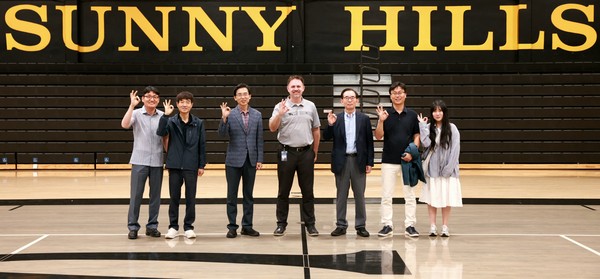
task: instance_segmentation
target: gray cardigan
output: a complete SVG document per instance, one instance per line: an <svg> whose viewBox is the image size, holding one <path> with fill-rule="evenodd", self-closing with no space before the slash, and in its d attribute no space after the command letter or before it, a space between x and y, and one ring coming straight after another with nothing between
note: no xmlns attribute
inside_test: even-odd
<svg viewBox="0 0 600 279"><path fill-rule="evenodd" d="M452 134L452 139L449 148L443 148L437 143L435 149L431 157L427 176L432 177L459 177L459 165L460 143L460 132L454 124L450 123ZM419 123L420 133L420 138L422 145L426 150L423 156L424 159L430 151L431 142L430 137L429 124Z"/></svg>

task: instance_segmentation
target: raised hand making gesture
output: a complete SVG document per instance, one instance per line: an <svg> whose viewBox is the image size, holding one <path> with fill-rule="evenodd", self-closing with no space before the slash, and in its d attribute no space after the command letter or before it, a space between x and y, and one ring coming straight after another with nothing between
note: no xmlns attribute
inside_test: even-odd
<svg viewBox="0 0 600 279"><path fill-rule="evenodd" d="M333 126L337 120L337 116L333 113L333 110L329 110L327 117L328 123L331 126Z"/></svg>
<svg viewBox="0 0 600 279"><path fill-rule="evenodd" d="M138 91L136 90L132 90L130 94L130 106L132 107L136 107L140 102L141 101L139 96L137 95Z"/></svg>
<svg viewBox="0 0 600 279"><path fill-rule="evenodd" d="M231 111L231 108L227 106L227 102L223 102L220 106L222 114L222 119L225 123Z"/></svg>
<svg viewBox="0 0 600 279"><path fill-rule="evenodd" d="M282 100L279 104L279 110L278 112L280 116L282 116L289 111L289 109L286 105L286 99L282 99Z"/></svg>
<svg viewBox="0 0 600 279"><path fill-rule="evenodd" d="M386 109L384 109L382 105L378 105L376 108L376 111L378 115L379 119L379 121L385 121L389 115Z"/></svg>
<svg viewBox="0 0 600 279"><path fill-rule="evenodd" d="M165 115L169 115L174 111L174 107L175 106L171 105L171 100L167 99L163 102L164 110L165 108L164 113Z"/></svg>
<svg viewBox="0 0 600 279"><path fill-rule="evenodd" d="M418 121L421 123L427 124L428 122L428 117L423 117L422 113L418 113L420 114L417 117Z"/></svg>

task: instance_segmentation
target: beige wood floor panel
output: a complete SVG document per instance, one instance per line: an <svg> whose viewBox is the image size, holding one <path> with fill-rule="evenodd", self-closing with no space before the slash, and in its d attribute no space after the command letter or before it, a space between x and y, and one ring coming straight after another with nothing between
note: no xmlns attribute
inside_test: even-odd
<svg viewBox="0 0 600 279"><path fill-rule="evenodd" d="M567 198L571 199L586 198L600 199L600 171L596 170L463 170L461 176L463 198ZM125 170L83 170L61 171L54 170L24 171L2 170L0 174L0 199L30 199L129 198L129 171ZM226 182L223 170L211 170L198 180L198 198L224 198L226 194ZM258 172L254 194L255 198L274 198L277 194L277 176L275 170L262 170ZM323 170L315 173L315 198L335 198L335 181L331 172ZM366 197L371 198L380 198L381 171L375 171L367 177ZM168 198L168 174L166 171L163 181L162 198ZM296 180L291 194L295 195L300 192ZM402 192L398 185L395 196L402 197ZM420 193L421 182L416 192Z"/></svg>
<svg viewBox="0 0 600 279"><path fill-rule="evenodd" d="M326 268L310 267L311 278L504 278L596 278L600 268L600 237L599 206L586 207L574 205L467 205L462 208L455 208L450 222L451 238L430 238L424 235L416 239L403 237L401 229L396 228L394 237L380 238L375 235L379 227L379 204L367 204L367 228L373 235L368 238L358 238L352 228L346 236L332 237L328 234L335 226L335 206L331 204L316 204L317 227L322 235L306 238L308 256L339 255L341 260L363 264L351 256L358 251L377 251L381 256L380 270L384 271L391 266L392 253L398 253L411 275L372 275ZM291 204L288 231L284 237L273 237L275 204L257 204L254 227L262 234L257 238L243 236L233 239L225 239L226 225L225 206L216 204L200 204L197 208L196 231L199 237L193 241L180 237L173 241L141 235L139 239L133 241L126 238L126 205L86 205L0 206L0 219L5 225L0 235L0 254L22 254L49 253L48 258L28 261L0 261L0 272L12 272L22 274L45 274L103 276L180 278L306 278L302 267L262 264L194 262L183 260L153 261L135 259L136 253L178 254L213 253L217 255L245 254L252 255L301 255L303 251L297 204ZM57 255L90 255L129 252L133 257L128 260L115 260L51 259ZM417 207L417 229L424 234L428 228L426 206L420 203ZM402 224L404 205L394 205L394 222ZM165 232L167 221L166 206L162 206L159 219L161 231ZM348 217L351 229L354 224L353 206L349 205ZM147 207L143 205L140 220L147 218Z"/></svg>

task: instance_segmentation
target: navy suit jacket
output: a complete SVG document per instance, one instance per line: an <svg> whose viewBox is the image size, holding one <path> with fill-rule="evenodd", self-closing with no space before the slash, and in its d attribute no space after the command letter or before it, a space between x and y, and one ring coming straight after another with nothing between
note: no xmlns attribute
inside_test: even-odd
<svg viewBox="0 0 600 279"><path fill-rule="evenodd" d="M362 173L366 173L366 165L374 166L374 144L372 126L368 116L360 112L356 111L356 138L357 160L359 169ZM333 138L333 149L331 154L332 158L331 163L331 169L334 174L342 174L346 159L346 142L345 121L344 112L341 113L337 114L337 119L333 126L326 125L323 136L324 140L329 140Z"/></svg>
<svg viewBox="0 0 600 279"><path fill-rule="evenodd" d="M219 125L218 132L221 137L229 137L225 165L235 167L243 167L248 153L250 162L255 167L257 162L264 163L263 154L263 133L262 114L257 110L249 107L248 132L245 131L244 126L243 117L240 110L237 106L231 110L226 123L221 120Z"/></svg>
<svg viewBox="0 0 600 279"><path fill-rule="evenodd" d="M166 168L170 169L191 170L197 171L199 169L204 169L206 164L206 135L203 121L197 117L191 114L189 115L190 121L185 130L177 114L171 117L164 115L160 118L158 128L156 133L160 136L169 136L167 157L166 158Z"/></svg>

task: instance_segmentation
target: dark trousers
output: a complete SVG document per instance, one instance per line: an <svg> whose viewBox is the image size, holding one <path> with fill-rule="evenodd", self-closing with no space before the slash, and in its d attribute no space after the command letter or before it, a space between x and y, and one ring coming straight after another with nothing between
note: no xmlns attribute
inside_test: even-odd
<svg viewBox="0 0 600 279"><path fill-rule="evenodd" d="M148 222L145 227L148 229L156 229L158 225L158 219L161 195L161 188L163 176L163 168L138 165L132 165L131 176L130 200L128 214L128 229L136 231L140 229L140 225L138 222L142 200L146 182L149 178L149 213Z"/></svg>
<svg viewBox="0 0 600 279"><path fill-rule="evenodd" d="M179 231L179 226L178 222L179 216L179 206L181 198L181 189L184 182L185 182L185 197L186 207L184 221L184 230L193 230L194 228L193 224L195 220L195 209L197 185L198 173L197 171L185 170L169 169L169 191L170 195L169 214L169 219L170 221L169 228L173 228Z"/></svg>
<svg viewBox="0 0 600 279"><path fill-rule="evenodd" d="M251 228L253 225L253 207L254 203L253 198L253 191L256 174L256 167L253 167L250 162L248 155L244 164L242 167L236 167L226 166L227 194L227 214L229 222L226 228L235 230L239 227L236 223L237 209L237 200L240 181L242 178L243 204L243 211L242 226L245 228Z"/></svg>
<svg viewBox="0 0 600 279"><path fill-rule="evenodd" d="M366 221L365 188L366 190L366 175L365 170L359 170L356 157L348 156L347 155L344 168L341 174L335 174L337 192L336 199L336 212L337 218L336 227L347 228L348 224L346 217L348 196L350 187L352 188L355 202L355 228L364 228Z"/></svg>
<svg viewBox="0 0 600 279"><path fill-rule="evenodd" d="M313 149L309 148L303 151L298 151L291 149L287 151L287 161L281 161L281 151L278 157L278 191L276 212L277 222L278 226L287 226L287 220L289 209L289 196L293 182L295 173L297 172L299 186L302 194L301 215L302 220L307 225L315 225L314 204L314 161L315 155Z"/></svg>

